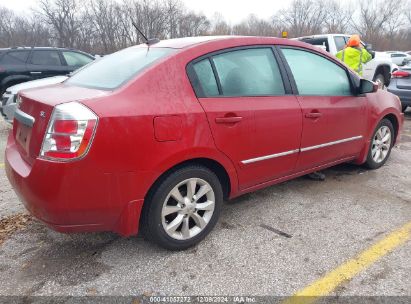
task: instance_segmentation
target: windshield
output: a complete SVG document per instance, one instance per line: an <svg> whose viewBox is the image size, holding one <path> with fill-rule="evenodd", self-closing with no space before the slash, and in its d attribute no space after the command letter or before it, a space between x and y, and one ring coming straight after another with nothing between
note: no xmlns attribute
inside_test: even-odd
<svg viewBox="0 0 411 304"><path fill-rule="evenodd" d="M96 61L77 71L65 83L81 86L108 90L112 90L119 87L124 84L139 73L141 71L152 64L156 61L176 51L174 49L166 48L129 48L106 56L101 59Z"/></svg>

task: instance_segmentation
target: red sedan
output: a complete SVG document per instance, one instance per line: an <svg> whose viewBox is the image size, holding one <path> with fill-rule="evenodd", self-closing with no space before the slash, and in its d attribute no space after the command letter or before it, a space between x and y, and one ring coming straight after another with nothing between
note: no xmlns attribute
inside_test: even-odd
<svg viewBox="0 0 411 304"><path fill-rule="evenodd" d="M395 96L379 89L371 82L361 79L342 63L322 50L300 42L274 38L244 37L197 37L162 41L151 46L141 45L129 48L105 57L80 71L61 84L25 91L19 96L13 131L9 136L6 151L6 169L9 180L29 211L36 217L54 229L63 232L114 231L124 236L136 235L140 227L146 238L168 249L184 249L196 244L207 235L217 222L223 200L345 162L364 164L372 169L380 167L388 160L391 149L399 137L403 122L400 100Z"/></svg>

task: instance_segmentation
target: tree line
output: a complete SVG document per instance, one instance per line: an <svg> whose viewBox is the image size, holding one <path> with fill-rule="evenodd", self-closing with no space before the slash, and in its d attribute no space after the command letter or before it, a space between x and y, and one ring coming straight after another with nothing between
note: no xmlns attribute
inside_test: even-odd
<svg viewBox="0 0 411 304"><path fill-rule="evenodd" d="M210 17L188 9L181 0L38 0L37 5L27 14L19 14L0 5L0 47L23 46L54 46L75 48L95 54L107 54L132 45L142 43L142 38L131 24L132 19L147 36L162 39L203 35L237 35L280 36L283 31L287 31L290 37L296 37L324 33L359 33L363 40L373 44L376 50L411 50L411 0L360 0L343 2L335 0L293 0L288 7L273 13L273 17L268 20L251 15L238 24L230 24L219 12Z"/></svg>

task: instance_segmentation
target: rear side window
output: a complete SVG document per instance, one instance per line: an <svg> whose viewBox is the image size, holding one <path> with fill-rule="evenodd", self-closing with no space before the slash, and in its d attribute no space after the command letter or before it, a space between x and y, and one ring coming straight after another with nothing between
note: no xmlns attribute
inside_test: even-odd
<svg viewBox="0 0 411 304"><path fill-rule="evenodd" d="M117 88L131 79L144 69L159 60L177 51L170 48L153 48L133 47L112 54L92 63L70 77L66 82L70 84L87 87L109 90Z"/></svg>
<svg viewBox="0 0 411 304"><path fill-rule="evenodd" d="M350 83L347 73L344 69L335 63L321 56L306 51L295 49L281 49L291 70L295 80L299 94L302 95L329 96L347 96L352 95Z"/></svg>
<svg viewBox="0 0 411 304"><path fill-rule="evenodd" d="M19 65L23 65L26 63L28 55L29 55L29 51L12 51L5 53L5 55L1 58L1 62L2 64Z"/></svg>
<svg viewBox="0 0 411 304"><path fill-rule="evenodd" d="M303 42L308 43L312 45L319 46L325 46L327 52L331 51L330 50L329 47L328 38L304 38L300 40Z"/></svg>
<svg viewBox="0 0 411 304"><path fill-rule="evenodd" d="M57 51L50 50L39 50L37 51L33 51L31 61L32 64L37 65L60 66L61 62L59 54Z"/></svg>
<svg viewBox="0 0 411 304"><path fill-rule="evenodd" d="M76 52L66 51L62 51L63 56L68 66L76 66L80 67L85 65L91 62L93 59L83 54L81 54Z"/></svg>
<svg viewBox="0 0 411 304"><path fill-rule="evenodd" d="M285 91L280 71L271 48L252 48L254 49L239 50L233 51L213 56L212 59L214 62L221 85L223 96L267 96L284 95Z"/></svg>
<svg viewBox="0 0 411 304"><path fill-rule="evenodd" d="M194 64L193 67L195 74L196 72L197 80L193 81L193 85L198 95L203 95L207 97L218 96L219 94L217 83L213 72L211 64L208 58ZM198 94L201 89L203 94Z"/></svg>

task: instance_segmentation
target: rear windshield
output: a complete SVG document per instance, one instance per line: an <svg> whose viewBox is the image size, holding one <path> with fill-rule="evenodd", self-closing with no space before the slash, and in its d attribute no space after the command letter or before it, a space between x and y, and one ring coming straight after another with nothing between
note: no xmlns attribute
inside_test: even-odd
<svg viewBox="0 0 411 304"><path fill-rule="evenodd" d="M66 82L70 84L87 87L109 90L112 90L119 87L127 82L145 68L149 66L158 60L176 51L176 50L168 48L129 48L106 56L92 63L71 76Z"/></svg>

